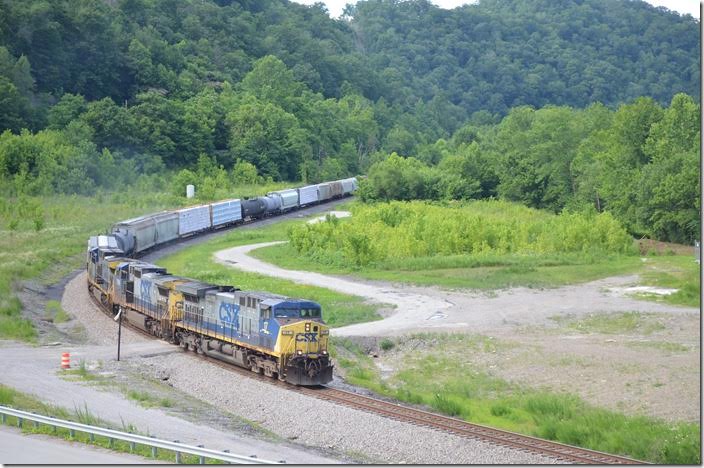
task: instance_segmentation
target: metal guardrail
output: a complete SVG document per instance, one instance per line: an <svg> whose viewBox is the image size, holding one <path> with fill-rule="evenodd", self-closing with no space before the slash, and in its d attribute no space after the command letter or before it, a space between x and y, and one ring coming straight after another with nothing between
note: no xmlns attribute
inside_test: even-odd
<svg viewBox="0 0 704 468"><path fill-rule="evenodd" d="M232 454L226 451L220 451L157 439L152 437L112 430L59 419L50 416L46 416L2 406L0 406L0 416L4 425L8 415L16 417L18 427L22 427L24 420L33 421L36 425L41 424L68 429L73 437L76 431L90 434L91 438L95 435L106 437L112 440L119 440L129 442L132 450L138 444L152 447L152 456L156 457L156 449L160 448L170 450L176 453L175 459L176 463L180 463L181 454L188 454L198 456L201 464L205 463L206 458L214 459L233 464L277 464L286 462L276 462L250 457Z"/></svg>

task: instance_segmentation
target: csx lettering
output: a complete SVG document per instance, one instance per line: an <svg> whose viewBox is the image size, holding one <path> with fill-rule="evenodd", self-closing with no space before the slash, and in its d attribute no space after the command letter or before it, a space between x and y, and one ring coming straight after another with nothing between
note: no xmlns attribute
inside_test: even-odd
<svg viewBox="0 0 704 468"><path fill-rule="evenodd" d="M219 309L219 318L225 325L230 326L238 327L237 321L239 310L239 306L235 304L225 302L221 302Z"/></svg>
<svg viewBox="0 0 704 468"><path fill-rule="evenodd" d="M296 337L296 341L299 342L317 342L317 333L309 332L311 333L305 333L297 334Z"/></svg>

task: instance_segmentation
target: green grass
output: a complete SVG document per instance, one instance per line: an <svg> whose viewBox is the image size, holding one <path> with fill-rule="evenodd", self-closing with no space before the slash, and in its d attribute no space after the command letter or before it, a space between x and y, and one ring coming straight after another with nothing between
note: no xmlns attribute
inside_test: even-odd
<svg viewBox="0 0 704 468"><path fill-rule="evenodd" d="M28 198L22 200L0 199L0 338L36 342L37 336L31 321L22 316L21 305L12 292L17 282L37 277L44 283L51 283L71 271L82 266L88 236L105 232L114 221L176 205L178 200L160 193L138 196L127 194L113 194L93 197L61 196ZM21 217L21 210L40 210L44 221L44 227L37 231L32 220ZM48 311L54 312L60 321L66 317L60 310L60 304L48 304ZM25 206L30 208L16 208L15 205Z"/></svg>
<svg viewBox="0 0 704 468"><path fill-rule="evenodd" d="M96 374L92 373L87 369L85 361L81 360L79 364L78 368L67 369L63 369L58 371L58 375L67 380L74 380L76 379L86 381L90 381L94 382L99 380L99 378Z"/></svg>
<svg viewBox="0 0 704 468"><path fill-rule="evenodd" d="M493 290L521 286L533 288L552 287L589 281L605 277L630 273L641 267L641 262L636 256L612 256L600 259L573 254L542 256L486 255L485 256L459 255L444 257L425 257L391 261L379 266L361 267L342 267L320 263L299 253L289 244L281 244L252 251L251 256L285 268L332 274L344 274L374 280L467 289Z"/></svg>
<svg viewBox="0 0 704 468"><path fill-rule="evenodd" d="M128 398L137 402L142 406L146 408L161 407L169 408L174 406L173 401L167 398L157 396L145 391L133 390L127 390L127 396Z"/></svg>
<svg viewBox="0 0 704 468"><path fill-rule="evenodd" d="M642 285L679 289L673 295L661 296L647 295L647 298L672 304L696 307L700 307L700 265L694 261L693 256L666 256L648 257L642 266Z"/></svg>
<svg viewBox="0 0 704 468"><path fill-rule="evenodd" d="M676 353L689 352L691 348L683 344L664 341L635 341L633 342L626 342L627 346L639 348L648 348L657 349L665 352L672 353Z"/></svg>
<svg viewBox="0 0 704 468"><path fill-rule="evenodd" d="M37 341L37 333L31 321L22 315L22 305L13 292L19 282L37 278L44 284L52 284L73 270L84 266L87 241L90 236L105 233L114 222L145 214L186 205L201 203L206 200L189 200L166 193L135 190L110 193L100 193L93 197L57 195L42 197L0 198L0 339L12 339L33 343ZM284 183L263 186L242 186L226 196L233 197L260 195L267 191L291 185Z"/></svg>
<svg viewBox="0 0 704 468"><path fill-rule="evenodd" d="M325 321L332 327L338 327L350 324L380 319L375 307L365 303L362 298L336 292L323 288L299 284L289 281L258 274L240 271L217 263L213 260L213 255L217 251L235 246L286 239L287 229L292 225L301 221L281 221L263 228L253 229L236 229L223 236L163 258L156 262L161 266L166 267L170 273L217 284L232 285L244 290L260 290L292 297L309 299L321 304Z"/></svg>
<svg viewBox="0 0 704 468"><path fill-rule="evenodd" d="M553 393L508 382L479 370L459 357L467 353L478 352L488 346L504 346L495 340L479 336L431 334L418 334L399 339L396 348L401 363L400 370L388 379L382 380L372 360L359 346L349 339L334 339L337 366L343 367L348 382L368 388L380 394L407 402L427 406L436 411L477 423L610 453L619 454L660 464L697 464L701 463L700 452L699 425L688 423L671 423L647 417L625 415L592 406L574 395ZM421 342L434 350L431 354L419 352L415 346L405 347L406 351L398 351L405 341Z"/></svg>
<svg viewBox="0 0 704 468"><path fill-rule="evenodd" d="M637 256L635 247L626 249L626 253L608 253L604 250L530 253L502 253L490 250L461 254L422 256L411 256L389 255L384 259L374 261L364 266L360 266L324 255L320 257L298 252L292 244L288 243L255 250L250 254L259 259L285 268L319 272L325 274L350 275L366 279L463 289L494 290L515 287L544 288L580 283L616 275L635 274L643 275L642 284L676 288L681 291L664 298L650 296L646 299L660 300L679 305L699 307L699 266L691 256L653 255L644 262ZM486 211L490 206L481 204L470 204L468 210L474 210L479 215L489 215ZM351 226L351 217L336 221L338 226ZM505 209L522 211L516 206L506 204ZM348 202L348 208L354 210L358 203ZM540 211L537 216L548 217Z"/></svg>
<svg viewBox="0 0 704 468"><path fill-rule="evenodd" d="M640 335L648 335L666 328L655 315L637 312L625 312L623 313L595 313L581 319L576 319L572 317L556 316L551 319L572 330L582 333L623 334L628 334L637 333Z"/></svg>
<svg viewBox="0 0 704 468"><path fill-rule="evenodd" d="M582 283L612 276L631 274L641 275L641 285L675 288L680 291L668 296L642 295L642 299L661 301L676 305L699 307L700 290L699 266L691 256L649 256L645 263L638 256L620 255L553 254L549 255L459 255L413 258L387 261L379 264L362 267L331 265L299 253L287 243L253 250L250 255L261 260L284 268L338 275L350 275L365 279L426 286L438 286L453 289L472 289L488 291L515 287L546 288Z"/></svg>

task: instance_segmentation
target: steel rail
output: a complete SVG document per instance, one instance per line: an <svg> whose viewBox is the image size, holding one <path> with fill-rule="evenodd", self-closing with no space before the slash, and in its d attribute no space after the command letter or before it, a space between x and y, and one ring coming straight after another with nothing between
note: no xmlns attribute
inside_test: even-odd
<svg viewBox="0 0 704 468"><path fill-rule="evenodd" d="M198 456L202 465L205 458L213 459L233 464L281 464L277 462L233 454L225 451L218 451L165 440L88 425L23 411L8 407L0 406L0 413L2 417L2 422L6 423L6 416L12 416L18 418L18 426L21 427L24 420L32 421L54 427L60 427L72 431L77 431L109 438L115 440L120 440L134 444L139 444L155 448L170 450L176 453L176 462L180 462L180 454L188 454Z"/></svg>
<svg viewBox="0 0 704 468"><path fill-rule="evenodd" d="M240 375L316 398L399 421L429 428L469 439L478 440L552 458L561 461L584 464L645 464L645 462L621 456L591 450L481 425L414 408L400 404L325 386L311 387L294 386L284 382L253 373L247 369L236 367L204 355L193 353L194 357Z"/></svg>
<svg viewBox="0 0 704 468"><path fill-rule="evenodd" d="M447 432L463 437L481 440L514 448L574 463L599 464L643 464L644 462L624 457L568 445L480 425L398 404L342 390L325 387L317 389L301 389L305 393L354 408L381 415L394 419Z"/></svg>

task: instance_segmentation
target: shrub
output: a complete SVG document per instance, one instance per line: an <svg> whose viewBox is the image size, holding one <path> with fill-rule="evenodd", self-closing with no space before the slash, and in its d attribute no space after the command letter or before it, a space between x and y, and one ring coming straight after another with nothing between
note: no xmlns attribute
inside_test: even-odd
<svg viewBox="0 0 704 468"><path fill-rule="evenodd" d="M425 202L394 202L354 207L352 219L343 222L330 220L320 223L293 227L289 232L289 239L296 250L321 263L358 266L378 265L401 259L448 257L454 255L471 255L477 258L511 254L527 256L573 253L587 255L630 253L632 248L632 239L621 225L608 213L567 213L556 215L508 202L491 200L465 203L434 204Z"/></svg>
<svg viewBox="0 0 704 468"><path fill-rule="evenodd" d="M394 346L394 342L387 338L385 338L380 342L380 346L382 350L387 351L391 350Z"/></svg>

